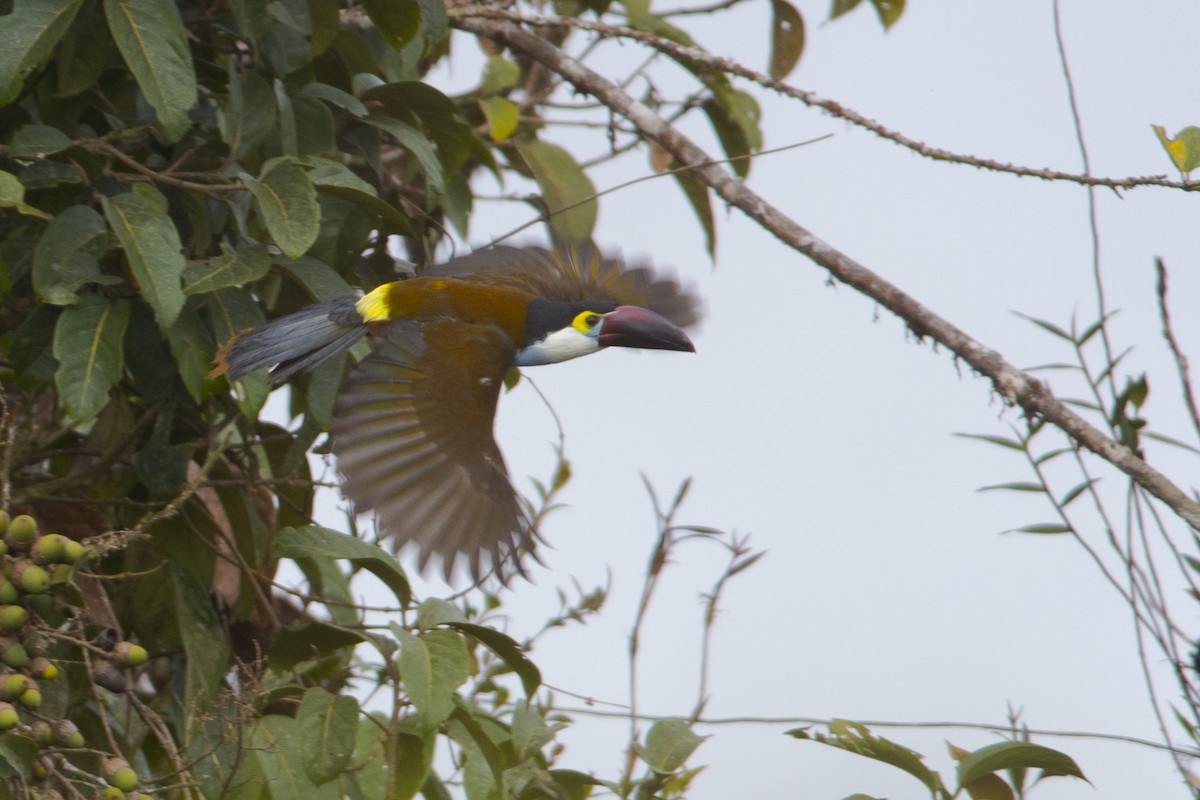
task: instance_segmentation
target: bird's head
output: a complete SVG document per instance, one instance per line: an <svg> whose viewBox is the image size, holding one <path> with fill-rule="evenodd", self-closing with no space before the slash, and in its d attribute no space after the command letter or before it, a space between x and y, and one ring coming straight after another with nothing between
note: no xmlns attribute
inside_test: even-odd
<svg viewBox="0 0 1200 800"><path fill-rule="evenodd" d="M532 366L560 362L595 352L604 347L621 347L695 352L694 346L682 329L661 315L641 307L603 302L561 303L534 299L527 312L525 345L518 355L516 366Z"/></svg>

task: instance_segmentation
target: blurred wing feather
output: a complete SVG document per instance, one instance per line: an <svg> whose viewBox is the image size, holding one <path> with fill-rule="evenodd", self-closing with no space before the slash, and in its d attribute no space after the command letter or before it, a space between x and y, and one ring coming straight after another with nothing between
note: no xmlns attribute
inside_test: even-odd
<svg viewBox="0 0 1200 800"><path fill-rule="evenodd" d="M478 583L492 567L502 579L509 560L520 571L520 554L532 547L534 534L513 489L491 428L504 374L514 361L516 348L499 327L445 320L422 322L409 320L393 323L376 337L374 351L351 372L335 405L333 449L344 477L342 490L359 512L374 511L382 531L397 551L410 542L418 546L421 570L437 555L448 578L460 557Z"/></svg>

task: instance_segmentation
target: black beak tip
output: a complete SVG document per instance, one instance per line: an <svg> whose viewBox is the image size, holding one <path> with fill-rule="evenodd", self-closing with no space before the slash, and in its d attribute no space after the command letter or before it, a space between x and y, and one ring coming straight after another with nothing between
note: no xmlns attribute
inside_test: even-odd
<svg viewBox="0 0 1200 800"><path fill-rule="evenodd" d="M599 338L601 345L643 349L669 350L695 353L695 346L683 330L666 318L654 312L635 306L621 306L606 315Z"/></svg>

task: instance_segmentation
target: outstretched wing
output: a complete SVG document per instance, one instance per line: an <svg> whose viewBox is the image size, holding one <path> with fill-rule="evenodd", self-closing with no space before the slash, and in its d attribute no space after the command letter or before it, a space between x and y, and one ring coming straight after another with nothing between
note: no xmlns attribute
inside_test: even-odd
<svg viewBox="0 0 1200 800"><path fill-rule="evenodd" d="M532 547L535 535L510 483L504 462L493 435L493 421L503 377L515 358L516 347L497 326L446 320L396 321L376 336L373 353L357 365L343 386L334 410L333 449L344 477L342 490L360 512L375 511L383 534L391 539L396 551L411 542L419 547L419 565L423 571L433 555L440 557L447 579L461 557L478 583L492 567L502 580L508 559L520 571L520 555Z"/></svg>
<svg viewBox="0 0 1200 800"><path fill-rule="evenodd" d="M619 257L606 257L590 242L550 250L536 247L519 248L495 245L427 269L425 275L459 278L475 282L521 289L544 299L567 302L605 300L621 305L632 305L649 309L686 328L695 324L699 318L699 302L696 296L672 279L658 277L649 264L628 264Z"/></svg>

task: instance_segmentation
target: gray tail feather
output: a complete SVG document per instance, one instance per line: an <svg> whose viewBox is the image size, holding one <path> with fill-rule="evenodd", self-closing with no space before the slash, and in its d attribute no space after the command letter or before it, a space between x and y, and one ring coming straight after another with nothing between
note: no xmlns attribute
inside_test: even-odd
<svg viewBox="0 0 1200 800"><path fill-rule="evenodd" d="M361 320L355 308L356 297L345 297L326 303L315 305L243 332L229 340L217 353L215 375L227 373L230 379L238 379L260 368L273 367L270 377L271 384L280 383L297 372L308 369L349 349L368 332L369 326Z"/></svg>

